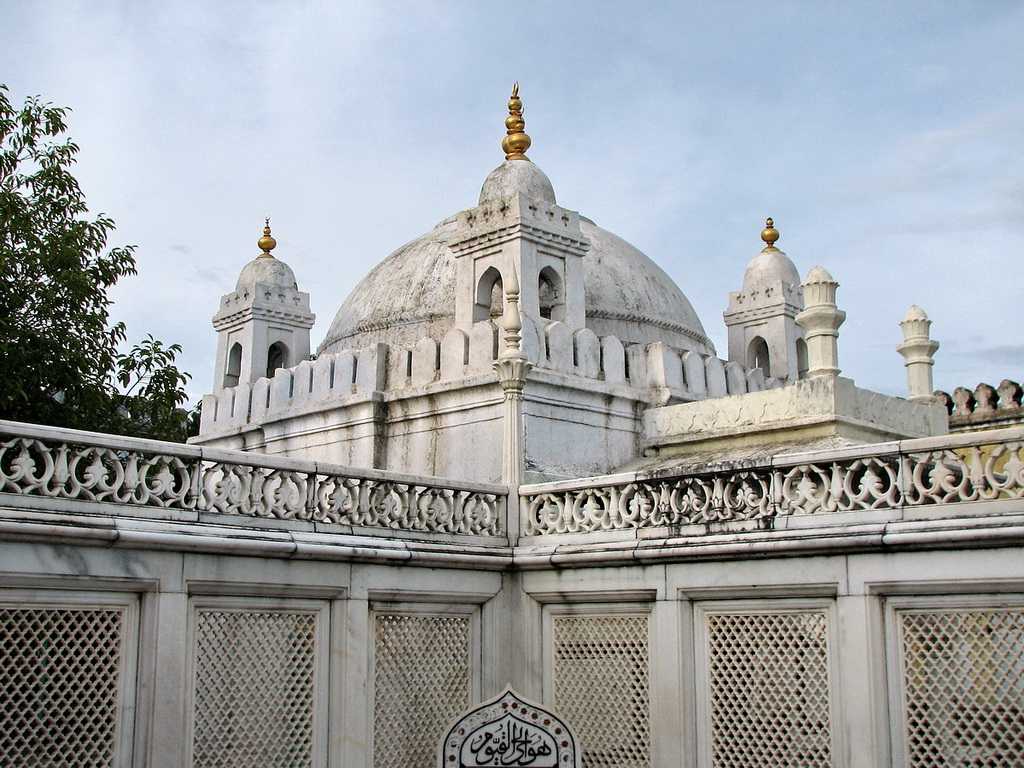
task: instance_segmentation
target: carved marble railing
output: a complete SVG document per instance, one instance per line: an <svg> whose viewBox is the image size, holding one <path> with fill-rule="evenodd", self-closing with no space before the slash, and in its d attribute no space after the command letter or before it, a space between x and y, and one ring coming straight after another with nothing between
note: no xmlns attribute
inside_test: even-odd
<svg viewBox="0 0 1024 768"><path fill-rule="evenodd" d="M977 502L1021 501L1020 511L1024 511L1024 428L1011 428L967 434L862 446L826 452L784 455L746 466L689 467L678 473L618 475L521 487L522 534L536 536L771 519L778 516L817 515Z"/></svg>
<svg viewBox="0 0 1024 768"><path fill-rule="evenodd" d="M502 488L424 477L419 477L241 452L203 449L197 447L0 421L0 505L4 504L2 494L104 503L247 517L305 521L434 533L491 536L504 536L505 493Z"/></svg>

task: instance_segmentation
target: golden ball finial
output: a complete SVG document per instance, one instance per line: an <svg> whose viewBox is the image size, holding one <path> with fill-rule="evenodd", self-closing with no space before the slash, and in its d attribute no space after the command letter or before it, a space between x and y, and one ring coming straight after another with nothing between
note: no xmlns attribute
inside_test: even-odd
<svg viewBox="0 0 1024 768"><path fill-rule="evenodd" d="M269 216L265 220L265 224L262 237L258 241L258 245L262 252L261 256L272 257L271 251L276 247L277 243L275 239L271 235L271 229L269 223Z"/></svg>
<svg viewBox="0 0 1024 768"><path fill-rule="evenodd" d="M773 219L768 217L765 223L765 227L761 233L761 239L767 244L763 250L775 250L774 244L780 237L779 232L775 229Z"/></svg>
<svg viewBox="0 0 1024 768"><path fill-rule="evenodd" d="M525 153L532 143L530 137L525 132L525 122L522 115L522 102L518 94L519 87L517 81L513 87L508 103L509 116L505 120L507 132L501 143L502 148L505 153L506 160L528 160Z"/></svg>

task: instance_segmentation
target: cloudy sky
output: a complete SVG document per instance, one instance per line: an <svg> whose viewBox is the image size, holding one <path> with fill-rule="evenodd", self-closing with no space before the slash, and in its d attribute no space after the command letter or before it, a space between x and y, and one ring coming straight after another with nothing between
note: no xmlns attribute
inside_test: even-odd
<svg viewBox="0 0 1024 768"><path fill-rule="evenodd" d="M148 333L183 344L195 395L210 389L215 338L209 319L246 261L254 257L263 216L271 214L280 257L291 263L318 316L314 346L351 288L375 263L449 214L474 204L483 178L502 158L499 147L509 86L520 80L534 159L552 178L559 200L629 240L658 262L685 290L722 355L727 351L721 313L755 252L764 216L775 216L783 247L803 272L821 262L840 280L839 304L849 314L840 336L840 366L862 386L900 394L905 389L898 322L912 302L927 309L941 345L934 373L941 388L1024 377L1024 80L1024 3L620 3L332 3L36 2L0 0L0 77L17 101L32 93L74 108L70 132L82 147L78 174L93 209L115 217L117 244L137 243L140 274L117 287L114 316L127 322L132 338Z"/></svg>

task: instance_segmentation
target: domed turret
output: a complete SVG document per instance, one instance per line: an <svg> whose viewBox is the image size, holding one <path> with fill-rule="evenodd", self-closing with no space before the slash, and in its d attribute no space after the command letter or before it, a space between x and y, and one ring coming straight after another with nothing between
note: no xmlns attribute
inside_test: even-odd
<svg viewBox="0 0 1024 768"><path fill-rule="evenodd" d="M729 359L752 369L761 369L765 375L794 382L806 369L806 352L800 328L794 317L803 307L799 272L790 258L775 245L781 236L769 216L760 235L765 246L748 263L744 272L741 291L730 294L729 305L724 315L729 335Z"/></svg>
<svg viewBox="0 0 1024 768"><path fill-rule="evenodd" d="M262 252L242 268L234 291L222 297L219 309L213 319L213 324L218 333L217 369L214 378L214 390L254 383L261 378L272 377L277 369L294 365L309 356L309 331L315 318L310 309L308 293L299 292L294 272L287 264L273 256L271 252L277 245L267 217L258 245Z"/></svg>

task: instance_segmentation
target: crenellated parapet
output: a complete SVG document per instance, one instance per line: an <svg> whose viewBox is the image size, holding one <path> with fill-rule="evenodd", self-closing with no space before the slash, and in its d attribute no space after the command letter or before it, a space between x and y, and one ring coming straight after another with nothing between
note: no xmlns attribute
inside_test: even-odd
<svg viewBox="0 0 1024 768"><path fill-rule="evenodd" d="M646 391L655 390L655 402L702 400L780 387L784 382L764 376L760 369L748 369L740 364L690 350L677 349L661 342L644 345L623 343L614 335L599 337L588 328L572 331L561 321L548 322L542 329L528 318L522 317L522 350L536 370ZM499 329L493 321L482 321L473 325L469 334L458 328L450 329L439 342L430 338L423 338L411 348L391 348L388 353L387 388L393 390L425 386L435 382L453 382L489 373L500 352Z"/></svg>
<svg viewBox="0 0 1024 768"><path fill-rule="evenodd" d="M362 350L323 355L314 360L306 360L291 368L279 368L272 378L263 377L252 383L223 389L202 397L200 435L241 429L251 424L256 425L291 411L325 409L329 403L360 394L368 396L385 388L387 353L387 345L379 344Z"/></svg>
<svg viewBox="0 0 1024 768"><path fill-rule="evenodd" d="M222 389L202 399L201 434L237 430L291 414L335 407L347 398L381 392L399 395L435 385L478 384L481 377L491 381L501 345L498 326L493 320L474 323L468 333L453 327L439 340L425 336L410 348L377 344L364 349L323 355L290 368L279 368L273 377ZM548 322L542 329L526 317L522 317L522 349L525 357L540 372L636 390L636 399L658 404L710 399L780 387L784 382L764 377L763 372L690 350L680 350L660 342L644 345L623 343L613 335L599 337L586 327L573 332L561 321Z"/></svg>

